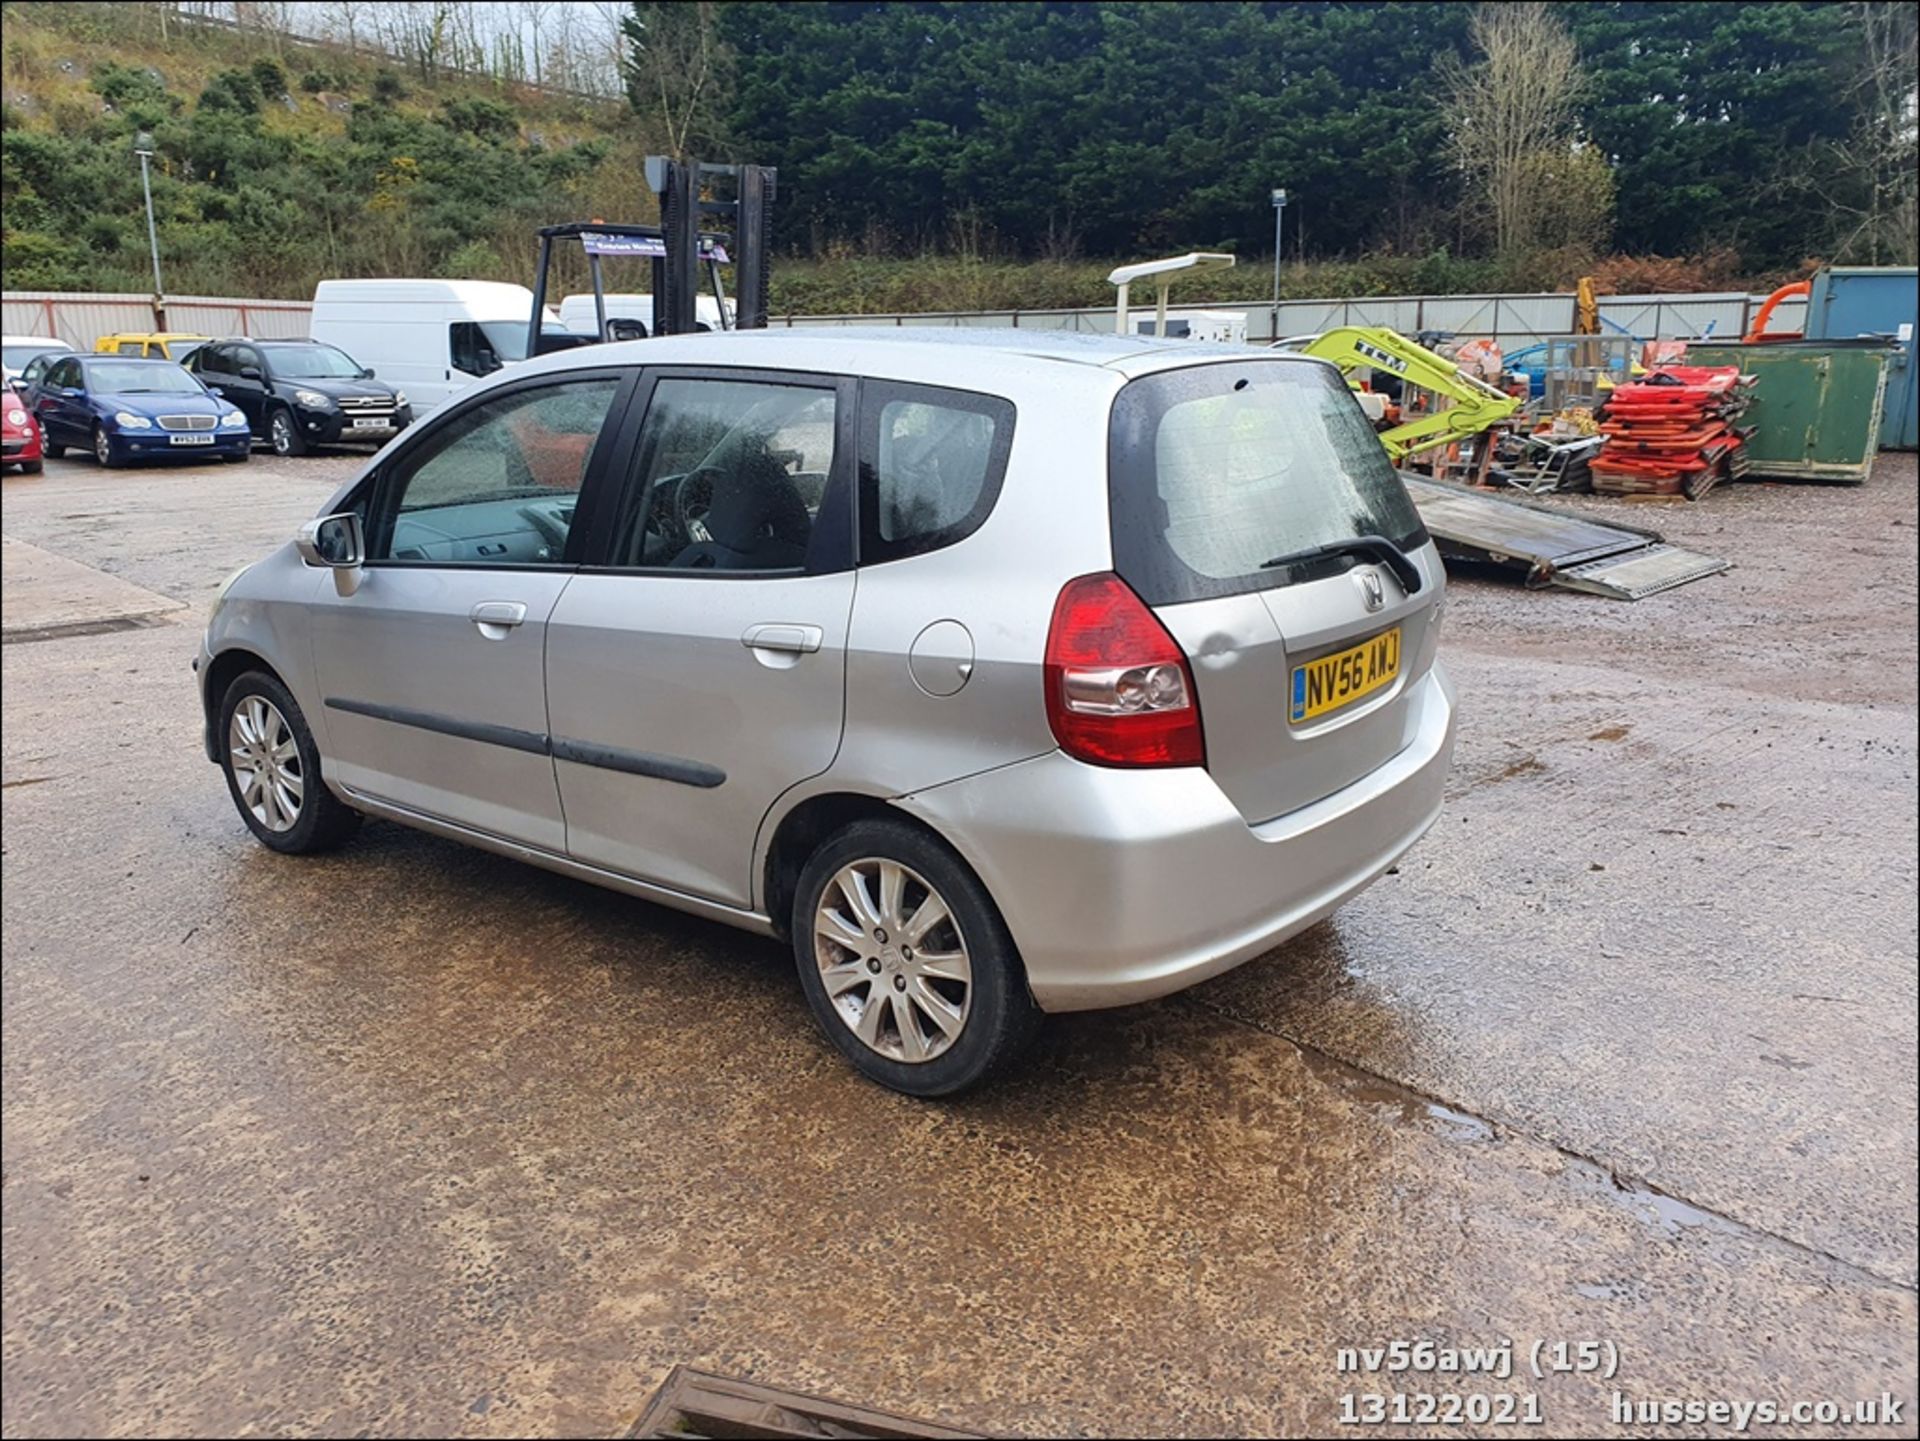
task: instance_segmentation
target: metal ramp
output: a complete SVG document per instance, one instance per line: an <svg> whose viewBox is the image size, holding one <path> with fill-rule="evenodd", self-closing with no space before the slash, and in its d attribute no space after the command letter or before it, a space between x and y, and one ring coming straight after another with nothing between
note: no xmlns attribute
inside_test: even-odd
<svg viewBox="0 0 1920 1441"><path fill-rule="evenodd" d="M1592 519L1569 510L1404 473L1401 477L1444 557L1520 568L1529 586L1556 586L1635 601L1731 568L1730 562L1665 544L1657 532Z"/></svg>

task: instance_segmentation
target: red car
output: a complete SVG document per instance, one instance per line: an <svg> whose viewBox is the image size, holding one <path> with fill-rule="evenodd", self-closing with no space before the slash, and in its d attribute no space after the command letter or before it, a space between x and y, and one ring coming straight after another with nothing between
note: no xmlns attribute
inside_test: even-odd
<svg viewBox="0 0 1920 1441"><path fill-rule="evenodd" d="M16 465L26 474L39 474L43 467L43 446L40 428L20 397L7 387L0 399L0 454L7 469Z"/></svg>

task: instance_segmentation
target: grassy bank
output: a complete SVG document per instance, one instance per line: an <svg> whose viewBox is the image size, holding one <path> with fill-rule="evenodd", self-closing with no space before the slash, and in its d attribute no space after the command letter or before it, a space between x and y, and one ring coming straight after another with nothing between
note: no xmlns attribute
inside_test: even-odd
<svg viewBox="0 0 1920 1441"><path fill-rule="evenodd" d="M640 165L657 140L626 105L473 78L403 72L381 55L298 43L273 33L184 26L161 5L5 4L1 278L7 289L144 291L150 286L144 208L132 136L144 130L155 136L154 197L166 283L172 292L303 298L326 276L421 275L531 282L537 225L592 216L643 222L656 218ZM850 246L776 260L770 301L776 314L845 314L1103 307L1112 303L1111 268L1144 258L1029 260L999 254L992 234L967 238L967 254L872 254ZM1564 290L1591 272L1606 292L1763 288L1779 277L1741 275L1730 252L1668 261L1550 253L1502 262L1441 253L1288 263L1280 276L1284 298ZM1274 292L1270 257L1248 255L1237 268L1184 283L1173 293L1183 303L1262 301ZM645 267L619 264L608 275L615 289L646 288ZM584 264L573 254L555 282L565 290L585 287Z"/></svg>

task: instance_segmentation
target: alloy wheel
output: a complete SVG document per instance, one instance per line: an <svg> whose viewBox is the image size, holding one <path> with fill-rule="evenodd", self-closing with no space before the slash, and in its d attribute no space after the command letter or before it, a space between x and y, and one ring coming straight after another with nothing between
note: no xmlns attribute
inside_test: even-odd
<svg viewBox="0 0 1920 1441"><path fill-rule="evenodd" d="M263 827L276 833L290 830L298 821L304 796L304 775L297 742L284 716L267 698L251 694L240 701L233 714L229 735L229 761L243 805Z"/></svg>
<svg viewBox="0 0 1920 1441"><path fill-rule="evenodd" d="M270 423L270 430L272 445L275 453L284 456L291 452L294 439L291 421L286 412L276 412Z"/></svg>
<svg viewBox="0 0 1920 1441"><path fill-rule="evenodd" d="M103 428L96 427L94 434L94 453L99 463L104 466L111 463L111 442Z"/></svg>
<svg viewBox="0 0 1920 1441"><path fill-rule="evenodd" d="M923 1063L942 1055L960 1038L969 1014L973 989L971 965L965 940L947 903L921 875L896 861L877 857L858 859L840 868L823 889L814 917L814 954L829 1003L849 1029L870 1049L896 1062Z"/></svg>

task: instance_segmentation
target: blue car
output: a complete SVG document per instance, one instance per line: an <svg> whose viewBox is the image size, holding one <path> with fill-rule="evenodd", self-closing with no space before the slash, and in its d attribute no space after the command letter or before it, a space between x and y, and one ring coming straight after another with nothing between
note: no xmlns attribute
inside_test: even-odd
<svg viewBox="0 0 1920 1441"><path fill-rule="evenodd" d="M113 467L163 456L216 456L229 461L246 461L251 454L252 434L242 410L210 392L196 377L172 361L74 353L50 363L27 389L25 400L41 425L47 456L58 458L67 448L88 448L103 466Z"/></svg>

